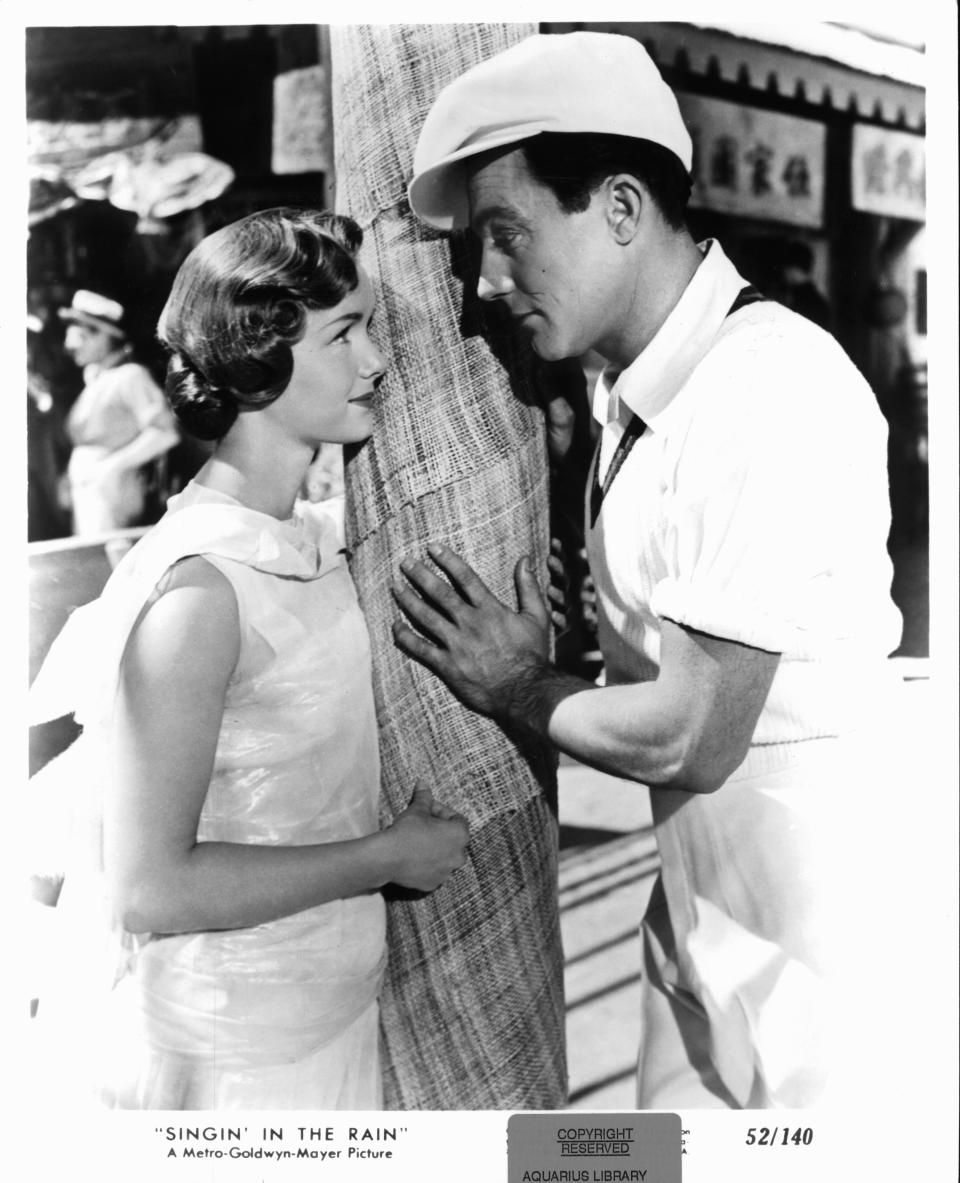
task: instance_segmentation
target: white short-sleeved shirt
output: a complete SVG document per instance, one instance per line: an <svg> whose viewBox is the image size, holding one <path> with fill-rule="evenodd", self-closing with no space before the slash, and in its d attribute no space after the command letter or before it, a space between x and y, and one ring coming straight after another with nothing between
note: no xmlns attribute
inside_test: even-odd
<svg viewBox="0 0 960 1183"><path fill-rule="evenodd" d="M608 684L652 680L658 673L662 619L782 655L773 684L755 732L754 743L775 743L842 733L857 724L868 690L886 677L884 660L899 642L901 619L889 596L892 568L885 546L890 523L886 455L886 425L870 388L831 335L773 301L756 303L726 315L745 282L714 240L699 245L705 257L674 309L643 353L611 383L607 370L598 378L593 413L603 426L599 459L601 479L632 413L648 425L612 482L586 543L597 590L600 640Z"/></svg>

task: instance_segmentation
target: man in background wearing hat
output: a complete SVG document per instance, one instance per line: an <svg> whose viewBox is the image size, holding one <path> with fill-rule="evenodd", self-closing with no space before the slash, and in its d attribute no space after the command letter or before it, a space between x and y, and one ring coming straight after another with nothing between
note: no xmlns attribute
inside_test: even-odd
<svg viewBox="0 0 960 1183"><path fill-rule="evenodd" d="M602 429L587 500L587 548L596 588L605 681L600 687L561 672L548 661L548 613L526 559L517 565L518 612L494 599L470 568L446 548L429 548L432 562L406 561L396 595L406 617L394 627L398 647L442 678L467 705L511 728L530 727L585 764L649 785L662 868L643 924L644 976L637 1102L641 1108L807 1106L822 1097L836 1029L828 1024L851 998L829 977L860 927L858 880L842 863L858 838L858 859L871 856L855 806L867 774L851 738L870 712L871 692L889 681L885 659L898 642L900 619L890 599L885 425L869 388L832 337L749 288L715 241L695 243L684 225L692 146L673 95L638 41L614 34L536 35L471 69L438 95L420 134L408 200L417 216L440 230L470 227L482 246L478 295L504 310L538 356L551 361L597 351L608 361L593 394L593 412Z"/></svg>
<svg viewBox="0 0 960 1183"><path fill-rule="evenodd" d="M165 454L180 438L164 396L146 368L132 360L133 351L124 326L124 308L117 302L93 291L77 290L69 308L60 309L59 316L69 322L64 347L83 372L85 386L68 414L67 430L73 445L68 467L74 535L90 536L141 523L145 508L146 482L144 467Z"/></svg>

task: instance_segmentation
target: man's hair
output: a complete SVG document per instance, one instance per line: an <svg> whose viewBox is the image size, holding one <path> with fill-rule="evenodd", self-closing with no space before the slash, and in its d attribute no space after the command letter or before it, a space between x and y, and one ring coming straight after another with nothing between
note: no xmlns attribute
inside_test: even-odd
<svg viewBox="0 0 960 1183"><path fill-rule="evenodd" d="M596 133L565 133L545 132L522 142L521 146L532 176L551 190L566 213L582 212L588 207L592 195L609 176L625 172L642 181L667 224L677 231L685 226L685 214L691 187L690 177L681 161L672 151L650 141L626 136Z"/></svg>

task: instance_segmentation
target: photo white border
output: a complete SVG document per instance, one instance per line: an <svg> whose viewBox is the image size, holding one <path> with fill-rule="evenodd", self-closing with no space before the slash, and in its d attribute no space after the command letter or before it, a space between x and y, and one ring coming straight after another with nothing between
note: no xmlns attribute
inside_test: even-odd
<svg viewBox="0 0 960 1183"><path fill-rule="evenodd" d="M957 1177L957 870L958 562L957 171L956 6L949 0L925 0L908 8L926 43L930 83L928 93L928 184L931 531L931 658L934 752L926 765L939 773L932 780L904 786L905 807L929 812L929 846L915 853L935 898L918 900L915 931L891 934L891 973L903 975L903 1013L877 1016L876 1070L889 1078L889 1105L884 1112L776 1115L780 1125L814 1125L823 1132L813 1153L772 1158L747 1151L740 1135L747 1124L773 1124L772 1114L685 1113L692 1132L691 1154L684 1163L684 1183L839 1178L949 1180ZM177 1169L157 1152L158 1126L204 1124L204 1115L22 1113L16 1105L16 1059L5 1071L6 1163L43 1182L78 1172L111 1183L135 1171L144 1179L238 1183L263 1179L441 1182L496 1183L506 1178L506 1113L382 1114L351 1122L348 1115L253 1114L245 1121L221 1114L205 1116L209 1125L367 1125L407 1127L406 1145L393 1162L267 1168L261 1163L242 1162ZM584 3L529 4L524 0L458 6L456 12L434 3L309 4L294 0L171 0L164 5L50 0L6 0L0 10L0 85L3 89L2 146L7 178L2 213L6 278L0 288L0 332L9 398L21 415L20 384L25 365L23 330L26 185L23 164L23 30L30 25L344 23L415 21L582 20ZM8 426L0 447L4 553L12 558L6 579L2 641L5 667L3 740L10 802L3 899L15 901L20 881L16 855L16 806L26 779L26 742L20 703L26 660L26 595L20 560L25 510L22 434ZM903 1078L898 1064L884 1061L883 1025L913 1022L926 1011L936 1019L918 1023L918 1031L934 1036L923 1078ZM654 4L648 12L618 2L604 6L603 19L709 20L717 4ZM804 19L869 22L877 14L877 3L804 4ZM5 976L7 1019L22 1007L16 956ZM769 5L724 3L724 17L769 18ZM12 903L10 932L16 950L19 907ZM903 888L909 892L913 868L907 864Z"/></svg>

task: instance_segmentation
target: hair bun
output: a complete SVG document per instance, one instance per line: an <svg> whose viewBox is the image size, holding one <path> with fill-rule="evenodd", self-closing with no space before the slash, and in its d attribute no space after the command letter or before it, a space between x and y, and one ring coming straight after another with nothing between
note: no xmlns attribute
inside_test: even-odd
<svg viewBox="0 0 960 1183"><path fill-rule="evenodd" d="M181 353L175 351L169 358L165 387L168 400L181 425L193 436L206 440L219 439L230 429L238 414L237 402L231 391L215 386Z"/></svg>

